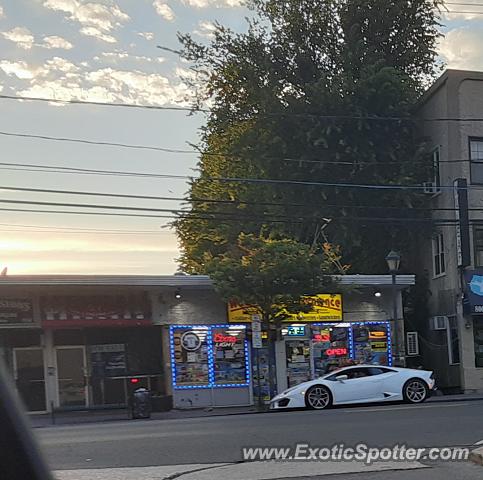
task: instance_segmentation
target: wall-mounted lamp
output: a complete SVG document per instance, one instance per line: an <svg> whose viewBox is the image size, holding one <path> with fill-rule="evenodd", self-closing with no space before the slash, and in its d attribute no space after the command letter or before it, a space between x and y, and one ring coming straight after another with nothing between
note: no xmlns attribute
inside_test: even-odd
<svg viewBox="0 0 483 480"><path fill-rule="evenodd" d="M178 299L178 300L182 298L181 290L178 288L175 292L175 298Z"/></svg>
<svg viewBox="0 0 483 480"><path fill-rule="evenodd" d="M374 293L374 295L377 299L378 298L382 297L382 292L378 290L377 289Z"/></svg>

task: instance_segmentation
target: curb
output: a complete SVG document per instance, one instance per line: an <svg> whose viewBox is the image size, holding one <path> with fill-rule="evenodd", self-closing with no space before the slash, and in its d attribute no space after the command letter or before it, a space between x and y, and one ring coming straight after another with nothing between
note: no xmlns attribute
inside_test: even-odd
<svg viewBox="0 0 483 480"><path fill-rule="evenodd" d="M483 447L472 451L469 456L469 460L478 465L483 466Z"/></svg>
<svg viewBox="0 0 483 480"><path fill-rule="evenodd" d="M279 410L251 410L232 412L214 412L204 415L189 414L189 410L183 410L187 415L174 416L170 418L151 418L151 420L172 420L198 418L207 418L225 416L264 414L276 414ZM110 418L90 419L86 421L75 421L75 420L57 423L53 424L49 423L38 425L32 425L32 428L41 428L59 426L67 426L100 423L104 423L129 420L129 418L114 418ZM439 396L432 399L428 399L427 404L448 403L483 401L483 397L453 398L445 398L445 396ZM385 403L377 403L373 404L364 404L361 406L380 405L385 405ZM280 410L280 412L287 411L299 411L305 409ZM347 406L342 405L335 408L343 408ZM195 412L201 409L194 409ZM396 402L396 404L400 404L402 402Z"/></svg>

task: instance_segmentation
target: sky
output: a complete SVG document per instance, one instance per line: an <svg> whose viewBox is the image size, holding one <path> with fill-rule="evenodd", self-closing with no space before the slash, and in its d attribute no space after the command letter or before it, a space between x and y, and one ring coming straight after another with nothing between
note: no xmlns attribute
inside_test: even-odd
<svg viewBox="0 0 483 480"><path fill-rule="evenodd" d="M189 115L185 112L46 103L0 99L0 270L7 266L9 274L172 274L177 270L178 244L175 234L168 226L169 219L56 213L51 211L87 211L83 208L47 206L7 202L85 203L166 209L179 208L177 201L130 199L4 190L9 187L170 197L181 198L188 189L187 179L173 179L58 173L3 164L24 164L105 170L115 170L186 176L195 174L197 155L122 148L8 136L4 133L17 133L153 146L171 149L191 150L190 144L197 143L199 129L204 120L203 115ZM208 42L214 20L243 31L248 12L239 0L0 0L0 94L9 95L165 106L188 105L191 93L184 79L190 75L189 66L172 53L158 49L157 44L174 49L178 47L177 32L192 33L197 40ZM446 8L460 12L443 16L445 36L439 44L439 53L450 68L483 70L483 0L467 0L461 3L476 5L450 5ZM9 211L4 209L44 209L51 213ZM104 208L103 212L122 213Z"/></svg>

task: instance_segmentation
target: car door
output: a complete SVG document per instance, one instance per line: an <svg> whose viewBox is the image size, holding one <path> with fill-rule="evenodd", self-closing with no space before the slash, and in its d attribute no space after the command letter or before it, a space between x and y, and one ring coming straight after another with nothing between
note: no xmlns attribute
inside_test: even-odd
<svg viewBox="0 0 483 480"><path fill-rule="evenodd" d="M379 375L372 375L370 367L352 367L347 369L341 370L326 379L331 381L329 386L332 392L334 399L334 403L352 403L376 401L382 399L382 381ZM348 379L340 381L336 378L342 375L348 375Z"/></svg>

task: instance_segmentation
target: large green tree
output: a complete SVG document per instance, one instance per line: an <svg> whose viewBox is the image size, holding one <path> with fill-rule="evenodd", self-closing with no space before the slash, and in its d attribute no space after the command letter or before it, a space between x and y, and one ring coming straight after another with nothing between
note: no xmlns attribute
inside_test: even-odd
<svg viewBox="0 0 483 480"><path fill-rule="evenodd" d="M216 26L213 40L207 45L196 42L188 35L180 35L182 54L196 72L199 104L209 101L210 111L201 133L200 177L192 182L189 193L190 212L177 219L176 226L183 250L181 264L188 272L206 272L206 251L214 257L225 254L243 232L259 236L278 235L311 245L329 235L331 241L342 246L345 260L352 265L352 271L376 273L385 269L383 254L391 248L400 249L407 260L412 239L421 231L421 195L412 190L356 188L340 184L402 185L419 184L432 174L424 155L424 142L416 137L410 113L417 99L435 73L436 45L438 38L438 0L252 0L248 2L253 14L244 33L237 33L221 25ZM215 178L247 178L276 180L282 183L215 180ZM314 184L286 184L285 180L307 182ZM321 236L328 219L332 220Z"/></svg>

